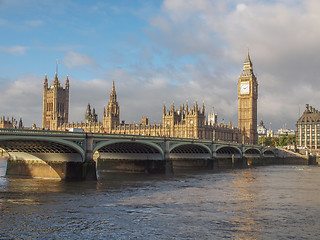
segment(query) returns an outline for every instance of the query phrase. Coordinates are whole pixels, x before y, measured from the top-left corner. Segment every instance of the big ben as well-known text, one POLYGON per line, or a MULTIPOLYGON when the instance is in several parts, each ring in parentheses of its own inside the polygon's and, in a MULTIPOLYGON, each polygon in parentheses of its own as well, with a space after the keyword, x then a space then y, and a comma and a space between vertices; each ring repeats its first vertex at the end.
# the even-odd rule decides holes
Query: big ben
POLYGON ((239 78, 238 85, 238 119, 239 128, 243 134, 243 143, 248 144, 257 144, 258 137, 257 132, 257 109, 258 89, 258 85, 257 80, 253 72, 252 64, 248 50, 246 58, 243 65, 243 69, 241 74, 239 78))

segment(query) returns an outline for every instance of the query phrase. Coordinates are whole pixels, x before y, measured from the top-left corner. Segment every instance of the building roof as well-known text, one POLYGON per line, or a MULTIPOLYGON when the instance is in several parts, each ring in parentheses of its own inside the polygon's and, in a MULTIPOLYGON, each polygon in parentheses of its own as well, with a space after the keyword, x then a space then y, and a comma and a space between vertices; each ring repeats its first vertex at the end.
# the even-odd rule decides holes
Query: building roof
POLYGON ((308 123, 309 121, 310 123, 315 122, 319 122, 320 124, 320 112, 316 109, 311 106, 308 105, 310 104, 306 104, 306 108, 304 112, 300 118, 299 117, 298 124, 308 123))

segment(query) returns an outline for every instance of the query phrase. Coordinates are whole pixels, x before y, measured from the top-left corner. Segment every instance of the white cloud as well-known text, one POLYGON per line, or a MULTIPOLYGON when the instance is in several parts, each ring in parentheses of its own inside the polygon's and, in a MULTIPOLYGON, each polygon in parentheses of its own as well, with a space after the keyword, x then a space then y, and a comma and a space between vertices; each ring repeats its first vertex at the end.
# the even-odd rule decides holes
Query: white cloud
POLYGON ((68 68, 73 69, 71 68, 84 67, 95 67, 99 65, 92 59, 92 58, 87 55, 75 52, 70 51, 64 56, 63 61, 68 68))
POLYGON ((18 78, 11 82, 10 79, 2 79, 2 82, 7 82, 7 84, 2 85, 2 92, 0 96, 1 108, 0 116, 13 117, 18 120, 21 116, 25 125, 30 126, 34 123, 41 124, 42 114, 42 77, 35 75, 26 75, 18 78))
POLYGON ((26 51, 29 48, 25 46, 13 46, 11 47, 0 47, 0 52, 4 52, 15 55, 24 55, 26 51))
POLYGON ((237 11, 240 11, 238 12, 244 11, 247 7, 245 4, 241 3, 236 6, 237 11))
MULTIPOLYGON (((84 81, 70 77, 70 122, 83 120, 87 103, 90 102, 96 109, 101 120, 103 106, 107 104, 113 78, 115 80, 120 106, 121 118, 130 121, 139 121, 141 116, 149 116, 152 122, 162 120, 162 107, 165 102, 168 108, 174 100, 176 106, 183 104, 188 100, 191 106, 196 100, 200 106, 204 100, 208 113, 213 106, 219 114, 219 119, 231 120, 237 125, 237 84, 248 45, 259 84, 258 121, 262 116, 265 123, 272 122, 274 128, 282 127, 285 121, 290 128, 295 128, 295 123, 298 117, 298 104, 309 103, 319 109, 319 105, 320 47, 319 43, 320 35, 320 0, 298 1, 279 0, 275 1, 235 0, 218 1, 212 0, 164 0, 158 14, 150 19, 150 26, 146 30, 152 42, 149 46, 141 46, 145 43, 135 44, 136 64, 129 66, 131 70, 115 69, 105 69, 105 76, 89 81, 84 81), (153 62, 168 60, 159 67, 153 62), (164 51, 168 58, 161 56, 164 51)), ((98 63, 88 55, 76 51, 83 48, 72 49, 67 46, 61 50, 67 52, 62 61, 70 69, 97 67, 98 63)), ((19 105, 28 109, 23 102, 16 102, 23 97, 29 97, 23 93, 24 80, 31 84, 30 78, 19 78, 11 84, 20 89, 10 93, 14 97, 9 97, 9 88, 4 88, 3 95, 0 99, 4 104, 18 104, 17 110, 12 113, 20 111, 27 116, 31 115, 19 105)), ((36 87, 37 95, 33 95, 37 102, 29 102, 38 112, 37 118, 41 122, 42 102, 41 92, 42 81, 36 87)), ((9 48, 0 47, 0 51, 23 55, 27 48, 18 46, 9 48)), ((107 59, 113 63, 117 60, 118 65, 127 64, 119 49, 119 57, 107 59)))
POLYGON ((287 121, 289 127, 294 128, 298 117, 297 108, 298 104, 309 103, 320 109, 318 93, 319 89, 318 80, 320 73, 320 47, 319 43, 320 35, 320 1, 313 0, 307 1, 295 1, 291 2, 284 0, 272 2, 246 0, 236 1, 219 1, 203 0, 199 1, 181 0, 165 0, 162 7, 162 11, 149 22, 155 28, 150 33, 150 37, 159 44, 169 50, 174 57, 187 56, 201 56, 202 63, 208 67, 200 69, 196 67, 189 77, 204 89, 197 91, 198 97, 210 94, 208 88, 211 88, 211 101, 218 105, 219 112, 225 114, 225 118, 237 120, 237 82, 245 56, 247 46, 249 46, 255 72, 258 77, 260 91, 259 104, 259 119, 262 115, 266 123, 272 121, 274 127, 280 127, 287 121), (223 98, 229 103, 224 105, 216 96, 223 98), (234 108, 227 108, 228 104, 235 104, 234 108))

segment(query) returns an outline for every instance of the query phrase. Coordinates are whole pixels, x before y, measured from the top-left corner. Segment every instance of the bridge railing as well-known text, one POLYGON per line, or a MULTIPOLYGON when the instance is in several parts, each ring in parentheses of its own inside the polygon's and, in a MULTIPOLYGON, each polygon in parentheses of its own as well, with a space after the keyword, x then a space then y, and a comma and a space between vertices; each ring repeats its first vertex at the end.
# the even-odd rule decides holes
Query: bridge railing
POLYGON ((60 135, 77 136, 84 136, 87 134, 83 132, 76 132, 60 131, 42 130, 23 129, 10 129, 0 128, 0 135, 8 134, 13 135, 21 135, 25 134, 28 135, 46 135, 44 136, 53 135, 60 135))

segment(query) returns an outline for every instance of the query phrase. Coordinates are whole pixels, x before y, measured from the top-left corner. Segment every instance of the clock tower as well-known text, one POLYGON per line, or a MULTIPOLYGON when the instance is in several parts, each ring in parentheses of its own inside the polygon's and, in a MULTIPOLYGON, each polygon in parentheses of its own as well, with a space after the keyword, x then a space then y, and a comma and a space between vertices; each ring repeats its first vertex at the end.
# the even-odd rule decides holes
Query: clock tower
POLYGON ((257 109, 258 89, 258 85, 257 80, 254 74, 251 60, 249 54, 249 50, 248 50, 246 58, 243 65, 243 70, 239 78, 238 83, 238 118, 239 130, 241 130, 243 138, 242 139, 243 143, 248 144, 257 144, 258 140, 257 127, 257 109))

